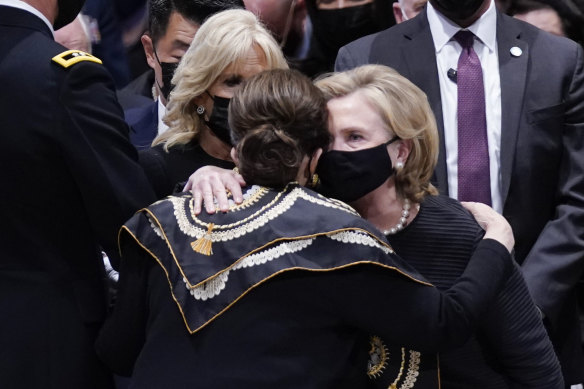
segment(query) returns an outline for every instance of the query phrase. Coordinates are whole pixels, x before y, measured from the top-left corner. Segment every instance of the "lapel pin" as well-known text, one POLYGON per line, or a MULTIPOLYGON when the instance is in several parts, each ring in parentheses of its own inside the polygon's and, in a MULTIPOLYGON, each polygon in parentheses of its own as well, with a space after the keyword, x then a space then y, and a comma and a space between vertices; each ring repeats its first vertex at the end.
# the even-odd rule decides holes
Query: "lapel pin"
POLYGON ((511 56, 518 57, 522 55, 522 51, 519 47, 515 46, 510 49, 511 56))

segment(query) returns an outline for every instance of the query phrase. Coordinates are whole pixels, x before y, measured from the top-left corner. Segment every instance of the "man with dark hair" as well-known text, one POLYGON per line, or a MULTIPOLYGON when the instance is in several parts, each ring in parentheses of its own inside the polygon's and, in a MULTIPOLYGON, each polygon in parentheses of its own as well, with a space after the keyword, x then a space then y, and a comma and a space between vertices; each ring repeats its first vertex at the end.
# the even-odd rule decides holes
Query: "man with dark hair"
POLYGON ((531 294, 541 311, 562 367, 566 383, 579 386, 584 380, 584 356, 580 342, 576 285, 584 270, 584 63, 582 47, 570 40, 552 35, 498 11, 493 0, 429 0, 426 9, 413 19, 381 32, 350 43, 339 51, 335 70, 344 70, 368 63, 378 63, 393 67, 423 90, 427 95, 436 117, 440 136, 440 154, 435 173, 435 181, 440 191, 460 200, 486 202, 508 219, 516 236, 515 257, 520 264, 531 294))
POLYGON ((188 48, 201 24, 211 15, 224 10, 234 8, 243 8, 243 0, 150 0, 149 7, 149 30, 141 38, 148 65, 152 70, 142 75, 120 93, 120 101, 122 106, 126 105, 132 92, 150 98, 149 102, 139 107, 126 110, 126 120, 131 127, 130 139, 138 149, 149 148, 153 139, 160 133, 168 129, 162 121, 171 88, 171 80, 180 60, 188 48))
POLYGON ((70 51, 53 40, 53 30, 71 22, 82 8, 84 0, 0 0, 0 145, 0 165, 2 232, 0 236, 0 388, 64 388, 109 389, 113 384, 110 374, 98 359, 94 349, 94 342, 107 310, 101 247, 111 255, 117 253, 117 233, 120 226, 138 209, 152 202, 155 198, 137 161, 136 152, 128 140, 128 129, 122 118, 122 111, 116 100, 111 77, 98 58, 81 51, 70 51))

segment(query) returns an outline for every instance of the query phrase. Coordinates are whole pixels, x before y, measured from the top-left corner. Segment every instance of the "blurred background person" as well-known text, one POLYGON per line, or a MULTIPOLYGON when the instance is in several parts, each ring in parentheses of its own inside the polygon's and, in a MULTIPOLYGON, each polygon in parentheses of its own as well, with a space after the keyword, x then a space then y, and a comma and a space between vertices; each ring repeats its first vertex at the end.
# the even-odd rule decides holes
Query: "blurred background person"
POLYGON ((335 60, 338 50, 346 44, 361 37, 383 30, 395 24, 391 2, 387 0, 305 0, 308 12, 312 25, 312 38, 309 52, 307 56, 304 71, 308 75, 313 76, 333 70, 335 60))
POLYGON ((122 42, 126 50, 130 75, 130 79, 132 80, 144 73, 148 68, 145 58, 144 51, 141 41, 141 37, 148 28, 148 4, 149 0, 126 0, 122 1, 117 1, 113 2, 113 7, 120 27, 122 38, 122 42))
POLYGON ((190 174, 202 166, 213 165, 228 168, 234 167, 230 154, 231 142, 227 117, 227 108, 233 93, 244 80, 266 69, 287 68, 287 63, 279 46, 273 37, 261 24, 253 13, 241 9, 215 15, 202 25, 180 63, 172 82, 176 86, 172 91, 165 122, 170 128, 154 139, 154 146, 150 149, 140 151, 140 161, 158 197, 161 198, 172 193, 177 183, 186 181, 190 174))
POLYGON ((245 7, 257 15, 260 19, 272 33, 282 48, 290 67, 298 70, 305 74, 310 75, 312 71, 313 61, 309 60, 308 57, 312 35, 312 24, 308 15, 305 0, 244 0, 245 7))
POLYGON ((245 8, 255 14, 273 34, 283 51, 288 61, 300 61, 306 57, 309 45, 312 27, 309 19, 307 13, 305 0, 244 0, 245 8))
POLYGON ((92 46, 87 24, 84 20, 82 14, 79 14, 72 22, 55 31, 54 37, 56 42, 71 50, 79 50, 92 54, 92 46))
POLYGON ((393 3, 393 13, 396 23, 400 23, 404 21, 412 18, 419 14, 424 8, 428 0, 398 0, 393 3))
POLYGON ((113 77, 117 89, 124 87, 131 80, 131 76, 126 47, 122 39, 122 31, 118 15, 116 12, 116 3, 112 0, 86 0, 82 13, 86 23, 92 47, 92 53, 103 61, 104 65, 113 77))
POLYGON ((126 54, 126 50, 122 42, 120 30, 111 0, 87 0, 81 12, 73 22, 55 31, 55 40, 67 48, 79 50, 92 54, 99 58, 113 77, 117 89, 123 87, 130 81, 130 76, 126 54))

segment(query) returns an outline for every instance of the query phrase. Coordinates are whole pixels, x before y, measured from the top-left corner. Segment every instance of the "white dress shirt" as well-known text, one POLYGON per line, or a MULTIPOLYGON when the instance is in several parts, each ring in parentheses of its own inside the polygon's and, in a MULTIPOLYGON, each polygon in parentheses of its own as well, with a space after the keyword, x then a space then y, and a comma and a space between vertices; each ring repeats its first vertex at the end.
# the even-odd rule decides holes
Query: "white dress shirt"
MULTIPOLYGON (((489 8, 477 21, 467 28, 476 36, 473 47, 481 62, 485 92, 488 151, 489 157, 492 207, 498 212, 502 214, 502 208, 500 160, 501 126, 501 93, 496 33, 496 13, 494 0, 492 0, 489 8)), ((456 83, 450 80, 447 75, 449 69, 457 69, 458 59, 462 51, 461 45, 452 38, 462 28, 440 14, 428 2, 427 7, 427 15, 436 52, 443 115, 449 195, 456 200, 458 193, 458 179, 457 88, 456 83)))
POLYGON ((158 114, 158 125, 157 127, 158 131, 157 132, 159 136, 161 134, 170 128, 163 122, 163 119, 167 112, 165 105, 162 103, 160 97, 158 100, 157 98, 158 114))
POLYGON ((54 38, 54 30, 52 25, 45 15, 43 15, 40 11, 28 4, 22 1, 18 0, 0 0, 0 5, 7 6, 24 10, 29 12, 33 14, 42 19, 49 28, 54 38))

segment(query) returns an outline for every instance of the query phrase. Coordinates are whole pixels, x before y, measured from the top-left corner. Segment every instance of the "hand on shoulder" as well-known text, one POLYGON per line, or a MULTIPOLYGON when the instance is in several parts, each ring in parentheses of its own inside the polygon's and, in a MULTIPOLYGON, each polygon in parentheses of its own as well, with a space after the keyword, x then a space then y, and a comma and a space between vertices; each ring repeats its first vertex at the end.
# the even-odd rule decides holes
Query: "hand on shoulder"
POLYGON ((243 201, 241 186, 245 186, 245 182, 240 174, 233 170, 224 169, 214 166, 209 165, 196 170, 189 178, 183 190, 184 191, 191 191, 194 199, 194 210, 196 214, 200 213, 203 201, 206 211, 210 214, 215 213, 215 200, 216 200, 220 210, 226 212, 229 208, 229 202, 227 197, 226 190, 230 191, 235 202, 239 204, 243 201))
POLYGON ((505 246, 510 253, 512 251, 515 243, 512 229, 510 225, 504 217, 485 204, 474 202, 462 202, 462 205, 471 213, 478 223, 485 231, 484 239, 492 239, 496 240, 505 246))

